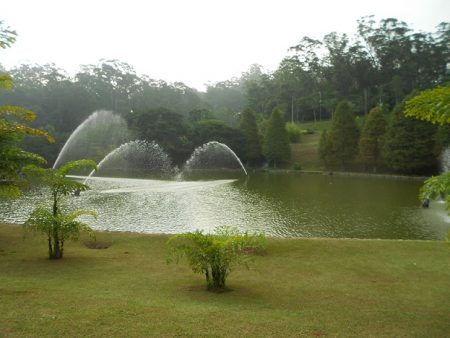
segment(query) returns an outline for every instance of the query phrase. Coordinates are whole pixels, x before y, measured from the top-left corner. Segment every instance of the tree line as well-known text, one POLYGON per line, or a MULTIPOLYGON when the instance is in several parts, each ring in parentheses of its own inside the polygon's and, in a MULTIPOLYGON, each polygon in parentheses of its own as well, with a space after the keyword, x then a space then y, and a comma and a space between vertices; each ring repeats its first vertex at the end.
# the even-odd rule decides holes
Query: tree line
MULTIPOLYGON (((42 65, 24 65, 11 69, 0 68, 0 72, 10 74, 14 81, 14 88, 0 92, 0 102, 24 106, 36 112, 38 117, 31 126, 48 130, 57 140, 52 145, 42 140, 24 138, 24 149, 41 154, 51 164, 71 132, 96 109, 109 109, 124 117, 136 138, 155 140, 170 154, 175 163, 182 163, 196 146, 211 140, 227 143, 248 164, 259 165, 264 158, 275 165, 289 157, 285 139, 293 135, 276 128, 282 122, 318 121, 337 117, 339 103, 344 99, 352 103, 346 108, 353 114, 366 116, 367 125, 371 125, 369 110, 380 106, 389 121, 399 114, 385 114, 402 102, 411 92, 449 83, 449 75, 447 67, 449 57, 450 23, 440 23, 434 33, 414 32, 406 23, 394 18, 383 19, 377 22, 371 16, 358 19, 356 34, 352 37, 334 32, 325 35, 321 41, 304 36, 297 45, 293 46, 274 72, 268 72, 254 64, 239 77, 209 85, 204 94, 179 82, 170 83, 137 74, 131 65, 117 60, 101 60, 97 65, 84 65, 73 77, 52 64, 42 65)), ((322 144, 321 152, 331 153, 323 158, 331 165, 344 168, 349 166, 346 153, 354 153, 363 146, 381 148, 371 140, 382 127, 377 125, 376 131, 358 132, 358 140, 339 152, 327 150, 322 144)), ((368 170, 385 165, 379 163, 381 155, 368 155, 362 152, 368 170)), ((339 134, 334 127, 326 137, 333 139, 339 134)), ((395 170, 414 173, 417 169, 403 170, 399 166, 390 165, 395 170)))
MULTIPOLYGON (((443 150, 450 145, 450 129, 448 125, 437 126, 405 115, 405 100, 397 104, 391 112, 387 112, 383 107, 378 106, 372 109, 364 120, 362 127, 359 127, 351 110, 351 105, 347 100, 338 104, 330 128, 322 132, 319 144, 319 155, 327 169, 354 170, 362 170, 372 172, 392 172, 404 174, 428 174, 438 171, 439 158, 443 150)), ((450 87, 445 87, 448 94, 450 87)))

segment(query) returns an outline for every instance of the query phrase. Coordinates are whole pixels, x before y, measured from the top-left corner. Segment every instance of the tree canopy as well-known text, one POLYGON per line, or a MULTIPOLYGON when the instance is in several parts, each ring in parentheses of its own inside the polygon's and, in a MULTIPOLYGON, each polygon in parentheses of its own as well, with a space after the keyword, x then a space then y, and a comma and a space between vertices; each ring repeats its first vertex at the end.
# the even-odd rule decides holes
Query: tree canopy
POLYGON ((255 113, 249 108, 245 108, 241 116, 240 129, 244 135, 245 139, 244 150, 243 152, 244 156, 244 160, 247 160, 249 162, 254 163, 260 159, 261 155, 261 148, 258 130, 257 126, 255 113))
POLYGON ((268 161, 273 162, 275 168, 277 163, 281 162, 290 158, 290 147, 289 142, 282 111, 276 107, 272 113, 268 123, 266 132, 264 136, 263 151, 264 155, 268 161))
POLYGON ((366 166, 371 167, 375 172, 382 162, 382 153, 384 137, 387 127, 387 122, 382 110, 380 107, 375 107, 368 114, 364 124, 359 142, 359 151, 361 159, 366 166))
POLYGON ((351 104, 347 101, 342 101, 337 106, 332 121, 328 137, 331 145, 331 151, 334 157, 343 169, 346 169, 348 164, 354 159, 357 154, 358 150, 359 129, 356 123, 352 110, 351 104))
POLYGON ((434 144, 434 140, 431 136, 435 134, 436 128, 432 124, 412 118, 406 117, 404 113, 404 103, 400 103, 394 108, 391 124, 386 134, 384 145, 384 158, 388 166, 395 171, 400 173, 407 174, 415 173, 418 174, 425 174, 436 167, 437 161, 433 154, 434 144))
POLYGON ((405 110, 405 115, 408 116, 415 117, 418 119, 442 125, 446 124, 450 124, 450 85, 445 87, 439 87, 423 91, 417 95, 406 101, 405 110))

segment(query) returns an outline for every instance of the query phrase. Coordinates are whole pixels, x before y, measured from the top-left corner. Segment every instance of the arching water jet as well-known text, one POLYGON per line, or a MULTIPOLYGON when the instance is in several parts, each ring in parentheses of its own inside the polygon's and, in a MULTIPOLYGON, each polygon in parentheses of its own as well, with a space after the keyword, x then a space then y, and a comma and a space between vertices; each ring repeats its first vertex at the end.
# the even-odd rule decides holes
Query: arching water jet
POLYGON ((188 171, 194 169, 214 169, 225 168, 229 167, 230 163, 230 159, 238 163, 240 167, 244 171, 245 175, 248 175, 246 170, 243 164, 240 159, 231 148, 230 148, 225 144, 215 141, 211 141, 200 146, 195 149, 190 157, 186 162, 183 169, 188 171))
MULTIPOLYGON (((129 173, 135 170, 140 170, 146 173, 155 173, 161 176, 170 177, 174 170, 172 167, 171 159, 155 141, 149 142, 141 140, 135 140, 123 144, 106 155, 99 163, 97 167, 97 172, 103 168, 108 166, 116 170, 124 171, 129 173)), ((86 178, 83 183, 85 183, 90 179, 95 172, 95 169, 86 178)))
POLYGON ((129 140, 128 129, 125 120, 121 117, 112 113, 111 111, 100 110, 93 113, 87 118, 74 130, 65 143, 58 155, 54 163, 53 168, 57 167, 68 160, 75 160, 85 158, 91 158, 97 160, 93 157, 98 156, 98 150, 106 150, 101 156, 108 152, 111 148, 119 145, 129 140))

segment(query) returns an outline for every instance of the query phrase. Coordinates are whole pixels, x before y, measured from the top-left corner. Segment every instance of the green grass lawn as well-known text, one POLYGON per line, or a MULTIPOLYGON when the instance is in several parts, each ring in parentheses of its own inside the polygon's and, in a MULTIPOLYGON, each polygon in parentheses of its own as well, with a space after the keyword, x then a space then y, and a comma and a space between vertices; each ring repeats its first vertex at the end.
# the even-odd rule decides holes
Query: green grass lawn
POLYGON ((207 292, 202 276, 193 274, 185 264, 166 265, 165 244, 168 237, 163 235, 118 234, 100 233, 98 238, 113 243, 108 249, 89 249, 80 242, 66 244, 65 259, 57 261, 46 260, 46 243, 43 237, 24 237, 19 226, 0 225, 0 337, 28 336, 53 336, 172 336, 176 335, 245 337, 332 336, 445 337, 450 331, 450 246, 444 242, 414 241, 299 239, 269 239, 267 254, 255 257, 250 270, 238 267, 228 278, 229 291, 221 293, 207 292))

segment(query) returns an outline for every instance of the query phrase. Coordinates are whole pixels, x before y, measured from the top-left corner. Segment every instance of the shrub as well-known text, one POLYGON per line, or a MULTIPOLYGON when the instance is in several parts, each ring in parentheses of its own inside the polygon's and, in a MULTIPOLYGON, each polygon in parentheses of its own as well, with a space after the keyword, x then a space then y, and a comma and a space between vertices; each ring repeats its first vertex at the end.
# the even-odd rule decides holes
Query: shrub
POLYGON ((248 268, 249 255, 256 252, 261 252, 265 250, 266 244, 265 236, 263 234, 255 235, 251 235, 247 233, 241 233, 229 227, 221 227, 216 229, 215 234, 205 234, 201 231, 190 232, 173 236, 168 240, 169 253, 168 264, 174 260, 178 262, 180 258, 186 257, 190 266, 195 273, 200 273, 205 275, 207 285, 208 289, 220 290, 225 288, 225 281, 234 266, 242 264, 248 268))
POLYGON ((297 124, 291 122, 287 122, 289 123, 286 123, 286 129, 288 134, 288 138, 290 143, 299 143, 301 139, 301 135, 303 131, 297 124))

